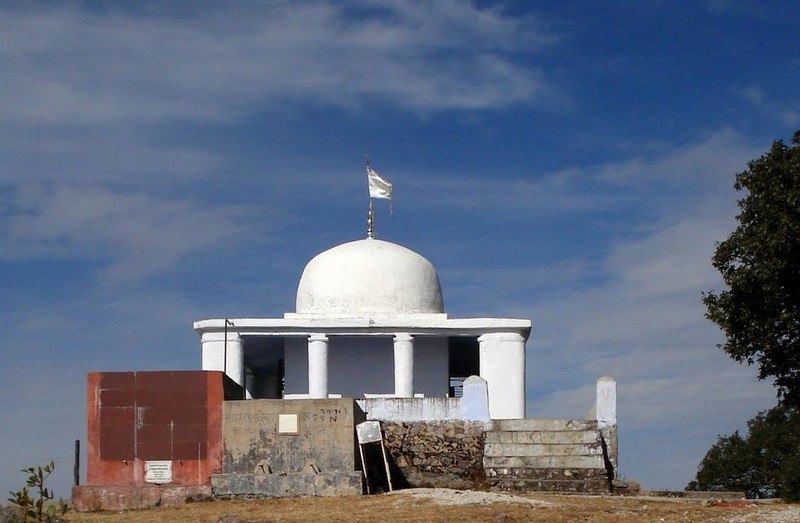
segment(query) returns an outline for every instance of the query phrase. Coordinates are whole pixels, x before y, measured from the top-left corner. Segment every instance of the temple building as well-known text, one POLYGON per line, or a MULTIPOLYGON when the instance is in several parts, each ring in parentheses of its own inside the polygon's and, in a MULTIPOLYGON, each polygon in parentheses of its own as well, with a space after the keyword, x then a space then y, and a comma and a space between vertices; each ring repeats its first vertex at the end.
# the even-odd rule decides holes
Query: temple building
POLYGON ((337 245, 313 257, 305 266, 297 288, 295 310, 273 318, 222 318, 197 321, 192 326, 201 339, 202 370, 164 371, 89 372, 87 376, 87 484, 73 487, 72 506, 78 511, 115 510, 172 505, 209 497, 346 496, 411 487, 486 488, 498 490, 577 492, 612 492, 621 488, 617 478, 618 453, 615 380, 607 375, 597 380, 595 403, 585 419, 526 418, 526 343, 532 329, 530 320, 505 318, 450 318, 445 310, 439 277, 431 261, 404 246, 374 238, 373 199, 391 199, 392 185, 367 165, 370 199, 366 238, 337 245))
POLYGON ((532 328, 529 319, 492 318, 448 318, 436 269, 426 258, 403 246, 370 237, 338 245, 315 256, 304 268, 297 290, 295 311, 276 318, 218 318, 194 322, 194 329, 201 338, 203 370, 220 370, 245 389, 248 399, 460 397, 463 379, 476 374, 485 380, 488 388, 489 414, 492 419, 525 419, 525 345, 532 328))

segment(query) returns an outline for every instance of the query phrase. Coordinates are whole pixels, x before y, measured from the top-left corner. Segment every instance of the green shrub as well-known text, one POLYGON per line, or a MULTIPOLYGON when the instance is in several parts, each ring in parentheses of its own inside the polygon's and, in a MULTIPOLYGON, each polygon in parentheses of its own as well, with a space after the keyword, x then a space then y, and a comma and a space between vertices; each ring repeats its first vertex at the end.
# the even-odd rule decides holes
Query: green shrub
POLYGON ((55 469, 53 461, 44 466, 30 467, 20 471, 28 475, 24 487, 18 491, 9 491, 12 497, 8 498, 11 503, 19 507, 21 511, 20 516, 12 516, 11 522, 21 521, 48 522, 66 513, 67 507, 63 501, 51 502, 54 496, 52 490, 45 487, 45 482, 55 469))

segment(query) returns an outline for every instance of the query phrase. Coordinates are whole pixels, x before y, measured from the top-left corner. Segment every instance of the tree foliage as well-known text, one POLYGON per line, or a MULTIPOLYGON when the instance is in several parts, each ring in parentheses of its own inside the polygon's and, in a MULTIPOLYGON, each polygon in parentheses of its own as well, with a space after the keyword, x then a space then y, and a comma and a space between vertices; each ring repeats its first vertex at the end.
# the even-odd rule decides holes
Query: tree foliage
POLYGON ((770 410, 762 412, 748 422, 748 435, 742 438, 737 431, 729 436, 720 436, 717 441, 709 450, 699 465, 696 479, 687 486, 687 490, 733 491, 745 491, 750 498, 782 497, 788 501, 800 501, 800 411, 793 407, 780 405, 770 410))
POLYGON ((734 186, 737 191, 745 191, 746 195, 738 202, 740 212, 737 217, 739 224, 727 239, 718 245, 713 260, 714 267, 719 270, 728 289, 719 293, 709 292, 702 298, 707 308, 706 317, 719 325, 726 335, 726 342, 719 346, 738 362, 759 363, 759 379, 774 377, 780 399, 800 407, 800 131, 796 131, 790 147, 779 141, 774 142, 769 152, 748 164, 748 169, 737 174, 734 186))
POLYGON ((54 462, 52 461, 44 466, 30 467, 22 470, 27 476, 25 486, 18 491, 10 491, 11 497, 7 500, 21 509, 19 516, 12 516, 9 522, 47 522, 56 520, 66 513, 67 505, 60 500, 58 503, 53 502, 53 491, 45 487, 45 482, 54 470, 54 462))

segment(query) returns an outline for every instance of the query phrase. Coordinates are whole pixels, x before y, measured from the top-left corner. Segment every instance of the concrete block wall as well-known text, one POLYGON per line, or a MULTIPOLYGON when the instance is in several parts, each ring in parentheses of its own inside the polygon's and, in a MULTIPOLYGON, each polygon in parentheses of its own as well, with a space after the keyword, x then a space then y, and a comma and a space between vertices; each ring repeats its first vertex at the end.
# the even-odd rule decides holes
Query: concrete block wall
POLYGON ((326 399, 274 400, 224 401, 222 418, 223 452, 222 473, 213 475, 211 481, 214 495, 220 497, 248 496, 347 495, 361 494, 361 475, 354 426, 365 419, 364 414, 353 399, 326 399), (282 419, 291 421, 288 431, 280 425, 282 419))

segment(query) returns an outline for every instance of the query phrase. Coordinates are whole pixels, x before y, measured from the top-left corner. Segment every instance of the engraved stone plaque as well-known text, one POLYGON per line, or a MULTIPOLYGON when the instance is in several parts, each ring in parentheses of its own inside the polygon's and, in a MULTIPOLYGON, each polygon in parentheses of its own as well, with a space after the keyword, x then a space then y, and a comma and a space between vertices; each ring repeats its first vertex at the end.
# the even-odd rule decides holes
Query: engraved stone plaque
POLYGON ((297 414, 278 414, 278 434, 298 434, 298 418, 297 414))
POLYGON ((160 460, 158 461, 145 461, 145 481, 149 483, 163 484, 172 482, 172 461, 160 460))

